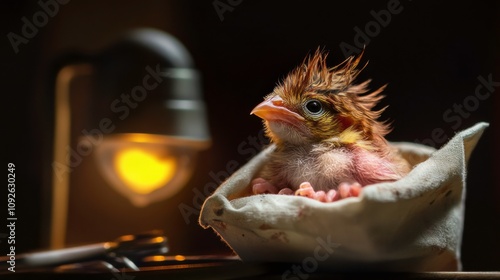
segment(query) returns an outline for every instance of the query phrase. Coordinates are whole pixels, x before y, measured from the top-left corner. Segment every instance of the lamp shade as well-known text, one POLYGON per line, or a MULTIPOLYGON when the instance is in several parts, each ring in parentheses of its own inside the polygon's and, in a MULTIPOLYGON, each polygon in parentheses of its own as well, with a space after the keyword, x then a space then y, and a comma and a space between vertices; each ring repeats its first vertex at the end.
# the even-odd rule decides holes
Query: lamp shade
MULTIPOLYGON (((210 142, 210 137, 206 117, 206 111, 201 88, 201 78, 199 73, 194 67, 191 56, 184 46, 174 37, 166 33, 151 29, 140 29, 128 33, 120 40, 104 51, 94 57, 94 62, 96 74, 95 92, 93 104, 100 104, 99 112, 105 112, 116 123, 116 129, 112 133, 144 133, 164 135, 206 143, 210 142)), ((94 116, 93 123, 97 123, 103 118, 102 114, 94 116)))

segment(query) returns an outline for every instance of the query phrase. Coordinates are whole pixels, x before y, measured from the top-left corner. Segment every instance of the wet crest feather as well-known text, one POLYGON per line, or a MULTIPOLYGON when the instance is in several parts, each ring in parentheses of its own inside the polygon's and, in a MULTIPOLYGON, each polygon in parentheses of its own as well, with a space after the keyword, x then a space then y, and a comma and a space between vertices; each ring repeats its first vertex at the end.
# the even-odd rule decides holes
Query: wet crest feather
POLYGON ((363 53, 357 56, 352 56, 346 59, 338 65, 333 67, 327 67, 327 58, 328 54, 318 48, 313 55, 306 57, 301 65, 292 71, 283 81, 279 86, 280 90, 279 93, 285 96, 293 102, 300 102, 305 93, 321 94, 327 96, 328 101, 338 113, 338 117, 342 119, 355 130, 361 132, 363 136, 362 140, 375 141, 373 142, 385 141, 384 136, 390 132, 390 126, 385 122, 378 121, 378 119, 387 107, 377 110, 372 110, 384 96, 379 94, 385 89, 385 85, 369 94, 368 87, 370 80, 355 85, 354 81, 365 67, 367 63, 361 67, 358 67, 360 63, 363 53))

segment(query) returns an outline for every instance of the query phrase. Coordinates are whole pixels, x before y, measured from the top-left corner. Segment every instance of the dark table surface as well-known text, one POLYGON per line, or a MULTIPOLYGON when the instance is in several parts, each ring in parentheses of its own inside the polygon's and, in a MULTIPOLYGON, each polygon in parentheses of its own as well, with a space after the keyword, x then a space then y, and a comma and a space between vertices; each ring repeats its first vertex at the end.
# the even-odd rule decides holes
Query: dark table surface
POLYGON ((340 272, 322 269, 309 273, 302 271, 302 274, 285 274, 294 264, 272 263, 244 263, 238 260, 226 261, 219 262, 206 262, 190 264, 180 264, 160 266, 156 266, 141 268, 141 271, 122 270, 118 272, 55 272, 50 270, 21 271, 5 273, 0 274, 0 279, 35 279, 39 280, 44 279, 95 279, 118 280, 142 280, 165 279, 288 279, 292 280, 305 279, 337 279, 341 280, 346 279, 500 279, 500 271, 492 272, 424 272, 420 273, 349 271, 340 272))

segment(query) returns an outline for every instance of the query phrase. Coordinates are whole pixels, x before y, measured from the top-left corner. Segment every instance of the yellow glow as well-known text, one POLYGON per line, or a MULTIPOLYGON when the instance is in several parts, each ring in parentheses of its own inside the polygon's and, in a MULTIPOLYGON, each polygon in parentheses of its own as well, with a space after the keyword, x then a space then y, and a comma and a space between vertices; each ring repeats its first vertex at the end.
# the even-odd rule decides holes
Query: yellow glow
POLYGON ((177 255, 173 258, 175 258, 175 260, 180 261, 184 261, 186 259, 185 256, 181 255, 177 255))
POLYGON ((165 242, 165 238, 163 237, 157 237, 155 238, 150 242, 155 243, 160 243, 165 242))
POLYGON ((134 235, 123 235, 125 236, 121 236, 120 239, 121 242, 128 241, 130 241, 134 239, 135 238, 134 235))
POLYGON ((130 141, 141 143, 154 143, 155 137, 152 136, 148 134, 134 134, 128 136, 130 141))
MULTIPOLYGON (((149 262, 160 262, 164 261, 171 260, 171 256, 155 255, 153 256, 149 256, 144 258, 144 261, 149 262)), ((174 260, 179 261, 185 261, 186 259, 186 257, 182 255, 175 255, 173 258, 174 260)))
POLYGON ((147 194, 167 184, 172 178, 175 172, 176 166, 176 162, 174 157, 161 158, 153 153, 136 148, 121 150, 116 154, 114 165, 120 177, 126 184, 130 188, 137 193, 142 194, 147 194))
POLYGON ((158 255, 154 255, 156 256, 153 256, 150 258, 147 259, 150 260, 157 262, 165 261, 166 259, 166 257, 164 256, 158 255))

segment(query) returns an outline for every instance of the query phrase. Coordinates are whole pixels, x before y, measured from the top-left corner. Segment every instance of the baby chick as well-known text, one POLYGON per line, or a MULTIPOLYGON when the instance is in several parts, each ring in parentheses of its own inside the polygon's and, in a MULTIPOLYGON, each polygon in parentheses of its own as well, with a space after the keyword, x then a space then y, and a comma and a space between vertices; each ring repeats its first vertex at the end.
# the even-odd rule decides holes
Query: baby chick
POLYGON ((381 182, 398 180, 410 170, 409 164, 398 154, 396 149, 390 146, 384 137, 390 130, 387 124, 377 120, 385 108, 377 111, 371 109, 381 100, 383 87, 371 93, 367 93, 368 81, 358 84, 353 82, 361 70, 357 69, 361 56, 348 58, 339 65, 332 68, 326 66, 326 55, 318 49, 313 56, 305 60, 303 64, 291 72, 251 113, 263 119, 266 133, 276 147, 269 160, 251 184, 253 193, 293 194, 308 197, 325 202, 332 202, 346 197, 359 195, 363 186, 381 182))

